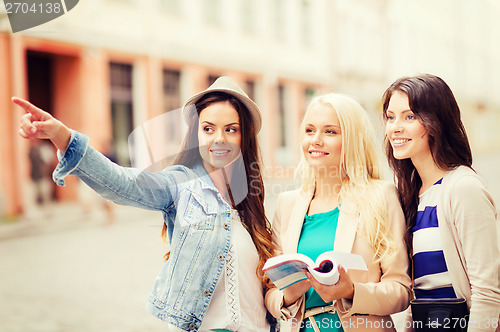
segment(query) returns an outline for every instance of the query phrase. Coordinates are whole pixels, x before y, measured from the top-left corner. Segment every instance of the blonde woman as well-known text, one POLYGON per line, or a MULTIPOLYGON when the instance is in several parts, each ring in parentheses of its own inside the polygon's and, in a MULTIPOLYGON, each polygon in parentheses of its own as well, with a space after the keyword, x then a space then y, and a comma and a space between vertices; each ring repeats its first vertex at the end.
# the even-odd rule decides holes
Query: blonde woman
POLYGON ((302 155, 297 174, 303 180, 300 189, 280 194, 272 225, 276 250, 275 254, 302 253, 315 260, 319 254, 332 249, 362 255, 368 267, 368 271, 346 271, 340 266, 340 278, 337 284, 330 286, 321 285, 307 272, 308 279, 281 290, 270 288, 266 294, 266 307, 277 318, 290 321, 292 331, 310 331, 375 330, 385 331, 394 330, 397 325, 389 315, 405 310, 408 306, 411 294, 411 280, 407 273, 409 264, 403 239, 405 230, 404 217, 394 185, 380 181, 379 157, 375 135, 367 114, 357 102, 347 96, 331 93, 314 98, 310 104, 300 127, 302 155))

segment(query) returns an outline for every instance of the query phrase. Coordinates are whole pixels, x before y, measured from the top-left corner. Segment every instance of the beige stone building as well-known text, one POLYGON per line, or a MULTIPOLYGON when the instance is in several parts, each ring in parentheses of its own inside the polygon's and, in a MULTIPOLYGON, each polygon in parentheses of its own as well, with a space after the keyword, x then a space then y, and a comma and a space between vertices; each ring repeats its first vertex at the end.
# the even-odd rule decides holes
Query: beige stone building
MULTIPOLYGON (((12 95, 28 98, 73 128, 90 136, 93 145, 102 151, 112 141, 119 163, 129 164, 128 134, 135 128, 155 117, 180 106, 191 95, 206 88, 217 76, 226 75, 232 76, 261 107, 264 119, 260 139, 267 176, 289 176, 288 168, 294 166, 298 159, 297 129, 308 101, 314 94, 333 90, 351 95, 366 107, 380 130, 380 98, 386 87, 397 77, 420 72, 429 72, 442 76, 450 84, 461 104, 474 149, 498 152, 500 145, 500 134, 496 128, 500 122, 500 52, 498 40, 500 6, 494 0, 483 0, 480 7, 475 0, 453 1, 336 0, 81 0, 75 8, 55 20, 21 32, 12 33, 4 7, 0 6, 0 106, 2 139, 0 143, 0 195, 1 213, 11 215, 22 213, 27 202, 25 193, 29 182, 28 143, 17 136, 18 124, 22 112, 9 102, 12 95)), ((66 187, 56 189, 57 200, 78 200, 77 179, 71 179, 66 187)))

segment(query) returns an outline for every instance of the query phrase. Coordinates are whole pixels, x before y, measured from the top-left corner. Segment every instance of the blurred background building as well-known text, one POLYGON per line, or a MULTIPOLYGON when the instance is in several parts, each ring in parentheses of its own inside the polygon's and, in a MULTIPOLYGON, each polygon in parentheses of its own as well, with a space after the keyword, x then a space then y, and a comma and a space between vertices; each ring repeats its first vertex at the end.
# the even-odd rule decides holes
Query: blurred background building
MULTIPOLYGON (((111 142, 118 162, 127 166, 130 162, 127 138, 131 131, 153 117, 180 107, 189 96, 204 89, 219 76, 228 75, 237 81, 262 109, 264 119, 260 139, 267 177, 289 176, 298 159, 297 129, 308 102, 314 94, 330 91, 347 93, 359 101, 370 113, 379 131, 382 144, 381 96, 390 83, 400 76, 426 72, 441 76, 451 87, 459 101, 474 153, 500 155, 500 20, 500 3, 493 0, 161 0, 81 0, 73 10, 53 21, 22 32, 12 34, 4 6, 0 5, 0 130, 0 202, 1 214, 16 215, 25 211, 29 177, 28 143, 17 135, 21 111, 10 102, 11 95, 27 98, 71 127, 88 135, 96 148, 105 151, 111 142)), ((58 201, 78 199, 77 179, 68 177, 67 187, 54 190, 58 201)), ((182 135, 176 123, 170 123, 165 138, 176 139, 182 135)))

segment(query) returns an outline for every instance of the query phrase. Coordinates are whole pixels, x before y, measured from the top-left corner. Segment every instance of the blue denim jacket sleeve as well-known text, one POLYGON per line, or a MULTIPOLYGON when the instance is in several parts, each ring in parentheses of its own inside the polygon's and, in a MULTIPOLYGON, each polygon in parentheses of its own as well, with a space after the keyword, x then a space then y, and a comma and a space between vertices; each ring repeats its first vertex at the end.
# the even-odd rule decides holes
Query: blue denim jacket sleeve
POLYGON ((76 167, 84 155, 89 144, 89 138, 86 136, 71 129, 71 136, 70 141, 66 149, 65 154, 62 154, 60 150, 57 151, 57 155, 59 160, 59 163, 53 173, 53 179, 55 183, 59 186, 65 186, 64 178, 72 172, 76 167))
POLYGON ((137 169, 124 167, 115 164, 89 145, 89 137, 72 130, 70 141, 64 155, 58 150, 59 163, 53 173, 53 180, 60 186, 65 186, 65 176, 72 174, 78 177, 102 196, 118 204, 134 206, 154 210, 164 210, 173 203, 177 194, 177 185, 176 172, 148 172, 137 169))

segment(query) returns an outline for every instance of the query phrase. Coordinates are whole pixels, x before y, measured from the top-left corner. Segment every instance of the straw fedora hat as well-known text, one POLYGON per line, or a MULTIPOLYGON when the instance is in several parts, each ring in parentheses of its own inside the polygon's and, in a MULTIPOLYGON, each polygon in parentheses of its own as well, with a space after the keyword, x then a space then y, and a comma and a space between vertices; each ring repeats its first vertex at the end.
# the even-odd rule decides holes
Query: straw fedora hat
POLYGON ((254 101, 250 99, 246 93, 229 77, 223 76, 217 79, 210 87, 205 90, 201 92, 196 94, 187 100, 183 108, 183 112, 186 113, 187 109, 192 105, 193 105, 204 96, 209 93, 214 92, 223 92, 232 95, 245 105, 249 112, 253 120, 254 126, 257 134, 260 130, 262 125, 262 118, 261 113, 258 107, 254 101))

